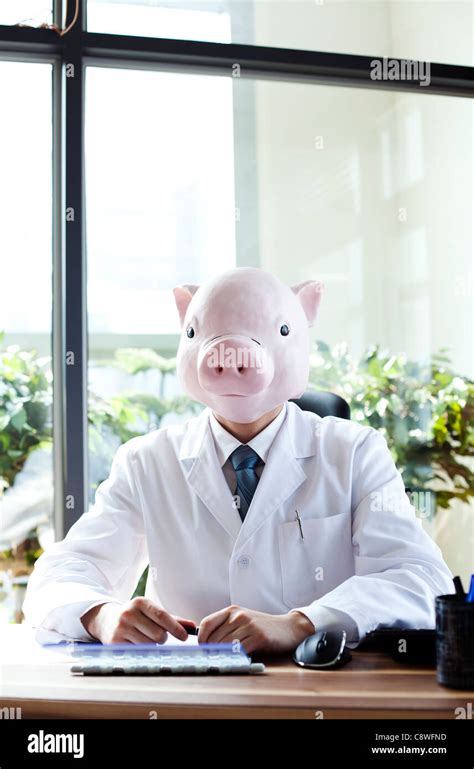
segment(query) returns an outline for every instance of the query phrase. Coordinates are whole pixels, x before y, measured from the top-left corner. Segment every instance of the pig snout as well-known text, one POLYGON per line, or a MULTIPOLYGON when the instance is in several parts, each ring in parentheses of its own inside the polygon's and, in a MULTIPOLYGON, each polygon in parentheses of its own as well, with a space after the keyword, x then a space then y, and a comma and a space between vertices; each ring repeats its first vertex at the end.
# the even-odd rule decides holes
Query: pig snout
POLYGON ((244 396, 255 395, 268 387, 274 377, 274 368, 273 361, 267 350, 255 340, 248 337, 232 336, 221 336, 213 339, 202 348, 198 360, 198 379, 201 387, 218 395, 239 395, 244 396))

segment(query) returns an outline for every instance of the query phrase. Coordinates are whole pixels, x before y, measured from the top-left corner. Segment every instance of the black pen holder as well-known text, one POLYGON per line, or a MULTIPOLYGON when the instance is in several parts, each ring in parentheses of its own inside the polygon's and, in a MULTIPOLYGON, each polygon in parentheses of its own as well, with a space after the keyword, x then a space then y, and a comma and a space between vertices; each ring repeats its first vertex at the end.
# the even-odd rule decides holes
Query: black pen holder
POLYGON ((435 600, 436 612, 436 645, 437 681, 444 686, 463 689, 469 689, 474 688, 474 603, 469 603, 454 594, 437 596, 435 600))

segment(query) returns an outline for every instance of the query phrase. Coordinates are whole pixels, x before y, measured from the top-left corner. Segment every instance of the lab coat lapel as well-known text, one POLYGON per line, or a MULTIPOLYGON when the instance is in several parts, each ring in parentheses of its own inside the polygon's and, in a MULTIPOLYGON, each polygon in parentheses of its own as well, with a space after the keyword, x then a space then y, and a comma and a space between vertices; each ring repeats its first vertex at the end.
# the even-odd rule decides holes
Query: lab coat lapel
POLYGON ((243 544, 248 538, 252 536, 268 517, 274 513, 276 509, 284 505, 286 501, 307 478, 299 459, 316 454, 316 432, 297 405, 291 403, 287 403, 288 412, 287 416, 275 438, 269 453, 265 467, 258 484, 248 512, 246 516, 239 535, 239 544, 243 544))
POLYGON ((238 511, 233 502, 233 498, 219 463, 209 423, 209 411, 207 408, 198 418, 191 420, 188 424, 187 432, 180 451, 180 459, 184 464, 188 483, 215 518, 233 539, 237 538, 242 525, 238 511))

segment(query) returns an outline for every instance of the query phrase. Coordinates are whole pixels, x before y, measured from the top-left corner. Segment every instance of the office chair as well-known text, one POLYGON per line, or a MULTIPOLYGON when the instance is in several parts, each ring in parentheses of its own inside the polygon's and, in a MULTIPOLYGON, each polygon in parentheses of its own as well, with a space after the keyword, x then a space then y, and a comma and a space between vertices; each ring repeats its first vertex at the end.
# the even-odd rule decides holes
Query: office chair
POLYGON ((350 420, 350 408, 348 403, 341 397, 333 393, 326 391, 307 391, 299 399, 289 399, 303 410, 313 412, 321 417, 330 416, 334 416, 350 420))

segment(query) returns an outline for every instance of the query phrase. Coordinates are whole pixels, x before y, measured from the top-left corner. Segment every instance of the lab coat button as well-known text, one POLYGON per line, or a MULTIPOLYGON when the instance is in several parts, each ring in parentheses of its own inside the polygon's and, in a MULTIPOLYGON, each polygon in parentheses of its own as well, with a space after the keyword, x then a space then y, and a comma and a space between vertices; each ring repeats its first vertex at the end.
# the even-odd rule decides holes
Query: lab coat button
POLYGON ((250 557, 246 555, 243 555, 238 558, 237 562, 239 567, 243 569, 244 569, 248 568, 251 562, 251 561, 250 557))

